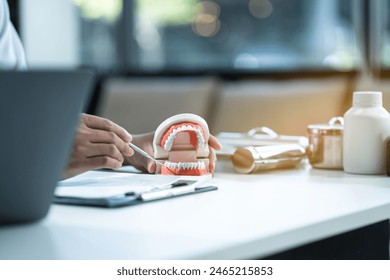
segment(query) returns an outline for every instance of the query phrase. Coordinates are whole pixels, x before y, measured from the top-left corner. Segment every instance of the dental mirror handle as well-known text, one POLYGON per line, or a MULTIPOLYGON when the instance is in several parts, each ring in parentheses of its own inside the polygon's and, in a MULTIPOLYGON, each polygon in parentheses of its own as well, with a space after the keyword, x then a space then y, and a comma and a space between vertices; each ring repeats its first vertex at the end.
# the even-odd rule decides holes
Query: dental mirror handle
POLYGON ((160 166, 164 166, 165 165, 154 158, 146 152, 137 146, 130 142, 128 142, 128 144, 131 148, 139 153, 143 156, 153 161, 157 164, 162 165, 160 166))

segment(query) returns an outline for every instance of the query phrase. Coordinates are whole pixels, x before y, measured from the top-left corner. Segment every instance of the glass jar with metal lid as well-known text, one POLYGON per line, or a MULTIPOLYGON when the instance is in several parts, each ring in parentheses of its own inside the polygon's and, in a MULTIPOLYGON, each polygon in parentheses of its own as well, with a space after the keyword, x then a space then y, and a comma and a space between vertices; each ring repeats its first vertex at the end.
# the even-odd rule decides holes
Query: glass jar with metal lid
POLYGON ((334 117, 326 124, 313 124, 308 126, 309 141, 309 145, 307 149, 307 154, 311 165, 316 168, 329 169, 343 169, 343 127, 344 121, 342 117, 334 117))

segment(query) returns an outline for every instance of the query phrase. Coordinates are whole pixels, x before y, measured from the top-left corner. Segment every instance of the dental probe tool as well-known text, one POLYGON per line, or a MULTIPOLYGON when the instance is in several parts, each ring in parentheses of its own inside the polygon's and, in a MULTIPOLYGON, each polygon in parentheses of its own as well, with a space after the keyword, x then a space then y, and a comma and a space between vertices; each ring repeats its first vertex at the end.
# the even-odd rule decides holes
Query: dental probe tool
POLYGON ((145 157, 153 161, 157 164, 162 165, 160 166, 164 166, 165 165, 154 158, 146 152, 137 146, 130 142, 128 142, 128 145, 133 149, 145 157))
POLYGON ((163 166, 172 172, 173 175, 177 174, 175 172, 175 171, 169 168, 159 161, 157 160, 146 152, 137 146, 130 142, 128 142, 128 145, 133 149, 139 153, 143 156, 151 160, 157 164, 163 166))

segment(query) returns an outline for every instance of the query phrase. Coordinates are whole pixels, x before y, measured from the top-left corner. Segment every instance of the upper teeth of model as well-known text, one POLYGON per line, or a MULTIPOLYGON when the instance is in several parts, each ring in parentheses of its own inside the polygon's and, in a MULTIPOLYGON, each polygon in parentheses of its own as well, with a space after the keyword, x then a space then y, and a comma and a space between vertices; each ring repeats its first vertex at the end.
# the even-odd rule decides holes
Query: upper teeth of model
POLYGON ((169 168, 180 169, 205 169, 205 164, 203 161, 193 162, 174 162, 166 161, 164 164, 165 166, 169 168))
POLYGON ((175 138, 178 133, 184 131, 193 131, 195 132, 197 137, 198 147, 196 148, 203 148, 205 143, 204 144, 204 139, 200 129, 197 128, 190 125, 184 125, 172 130, 174 131, 172 131, 165 142, 164 147, 164 148, 166 151, 170 151, 171 149, 175 138))

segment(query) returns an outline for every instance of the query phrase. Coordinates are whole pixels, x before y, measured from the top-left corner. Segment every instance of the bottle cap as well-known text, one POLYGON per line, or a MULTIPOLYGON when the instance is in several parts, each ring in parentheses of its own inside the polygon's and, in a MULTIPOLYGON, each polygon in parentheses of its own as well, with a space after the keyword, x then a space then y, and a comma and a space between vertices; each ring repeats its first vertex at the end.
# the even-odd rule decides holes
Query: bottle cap
POLYGON ((378 106, 382 106, 382 92, 376 91, 355 91, 353 94, 353 105, 356 106, 373 106, 377 107, 378 106))

